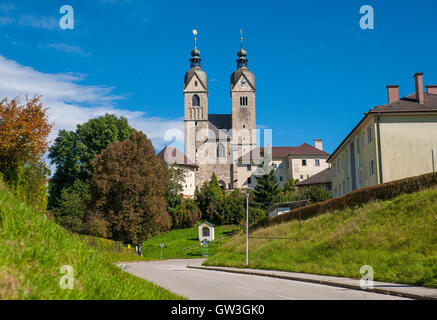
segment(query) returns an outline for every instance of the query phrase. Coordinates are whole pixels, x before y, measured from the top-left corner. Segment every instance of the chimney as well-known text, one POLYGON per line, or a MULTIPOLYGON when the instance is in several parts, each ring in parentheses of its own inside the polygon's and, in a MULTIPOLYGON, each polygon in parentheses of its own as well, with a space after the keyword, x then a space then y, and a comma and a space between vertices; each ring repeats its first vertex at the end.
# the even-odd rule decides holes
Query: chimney
POLYGON ((399 100, 399 85, 389 85, 388 87, 387 85, 388 95, 388 101, 389 105, 391 103, 399 100))
POLYGON ((415 81, 416 95, 416 99, 419 104, 424 104, 424 98, 423 79, 423 73, 417 73, 414 75, 415 81))
POLYGON ((323 144, 322 139, 315 139, 314 142, 314 147, 322 151, 323 151, 323 144))
POLYGON ((426 85, 427 93, 432 94, 433 94, 437 95, 437 85, 428 85, 427 87, 426 85))

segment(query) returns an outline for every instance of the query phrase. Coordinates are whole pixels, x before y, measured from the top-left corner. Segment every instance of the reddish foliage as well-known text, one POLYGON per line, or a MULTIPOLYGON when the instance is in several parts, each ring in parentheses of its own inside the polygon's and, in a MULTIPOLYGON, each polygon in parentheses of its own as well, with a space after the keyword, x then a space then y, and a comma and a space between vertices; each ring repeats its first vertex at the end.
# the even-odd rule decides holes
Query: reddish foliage
POLYGON ((109 144, 93 161, 94 170, 91 189, 92 199, 90 213, 100 216, 108 222, 108 236, 123 242, 138 243, 147 239, 161 231, 168 230, 171 225, 171 219, 166 209, 165 193, 166 189, 165 173, 163 165, 156 155, 151 141, 141 132, 134 132, 129 139, 109 144))
POLYGON ((23 105, 18 98, 10 100, 6 99, 0 102, 0 159, 3 166, 9 166, 14 163, 25 163, 31 160, 40 158, 47 150, 48 146, 47 138, 53 125, 48 123, 47 108, 43 107, 39 96, 36 96, 30 100, 27 96, 26 101, 23 105))

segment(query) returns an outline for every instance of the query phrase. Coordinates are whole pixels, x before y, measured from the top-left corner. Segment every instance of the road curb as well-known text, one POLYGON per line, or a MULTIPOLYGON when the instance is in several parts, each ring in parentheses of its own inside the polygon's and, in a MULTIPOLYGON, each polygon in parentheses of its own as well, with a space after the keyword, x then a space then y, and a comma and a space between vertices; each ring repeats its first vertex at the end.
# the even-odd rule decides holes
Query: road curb
POLYGON ((343 283, 327 280, 315 279, 285 275, 270 273, 259 272, 248 269, 230 269, 222 267, 193 266, 192 266, 188 265, 187 268, 233 273, 252 275, 276 278, 290 280, 313 283, 322 284, 337 287, 347 288, 357 290, 377 293, 408 298, 420 300, 437 300, 437 296, 427 295, 423 295, 395 290, 396 289, 378 288, 378 287, 370 289, 363 289, 358 285, 343 283))

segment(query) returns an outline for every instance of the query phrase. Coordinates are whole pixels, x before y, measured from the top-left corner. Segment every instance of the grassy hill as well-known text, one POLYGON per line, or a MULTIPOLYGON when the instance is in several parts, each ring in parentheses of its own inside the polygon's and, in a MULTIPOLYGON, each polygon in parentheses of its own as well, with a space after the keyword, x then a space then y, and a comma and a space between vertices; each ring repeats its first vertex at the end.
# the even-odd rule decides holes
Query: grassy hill
MULTIPOLYGON (((358 207, 330 212, 301 222, 301 233, 296 220, 254 231, 250 236, 257 237, 276 237, 291 238, 288 240, 250 239, 249 254, 249 268, 268 269, 360 278, 360 266, 369 265, 373 267, 375 280, 431 287, 437 287, 437 188, 399 196, 391 200, 372 202, 358 207)), ((238 235, 225 244, 220 251, 206 261, 206 265, 245 267, 245 240, 243 235, 238 235)))
MULTIPOLYGON (((198 237, 198 226, 190 228, 173 230, 169 232, 161 234, 143 243, 143 257, 146 259, 160 259, 160 243, 164 244, 162 259, 179 258, 197 258, 202 257, 198 237)), ((209 255, 213 255, 226 241, 228 241, 230 236, 234 231, 236 227, 231 225, 226 225, 224 226, 217 226, 214 228, 216 241, 210 244, 209 255)))
POLYGON ((97 251, 53 222, 15 198, 0 181, 0 299, 181 299, 182 297, 173 294, 153 284, 124 272, 114 265, 106 253, 97 251), (74 269, 74 290, 62 290, 59 284, 62 275, 59 269, 64 265, 71 265, 74 269))

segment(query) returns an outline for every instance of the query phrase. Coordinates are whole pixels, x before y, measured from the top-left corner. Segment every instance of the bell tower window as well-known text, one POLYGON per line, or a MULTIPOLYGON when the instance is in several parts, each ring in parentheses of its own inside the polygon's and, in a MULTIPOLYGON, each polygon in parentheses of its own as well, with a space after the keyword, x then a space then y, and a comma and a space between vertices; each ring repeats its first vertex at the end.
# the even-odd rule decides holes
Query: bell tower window
POLYGON ((192 101, 192 106, 200 106, 200 99, 198 95, 196 93, 194 96, 193 94, 192 101))
POLYGON ((240 97, 240 106, 247 106, 248 104, 248 97, 246 96, 242 97, 240 97))

